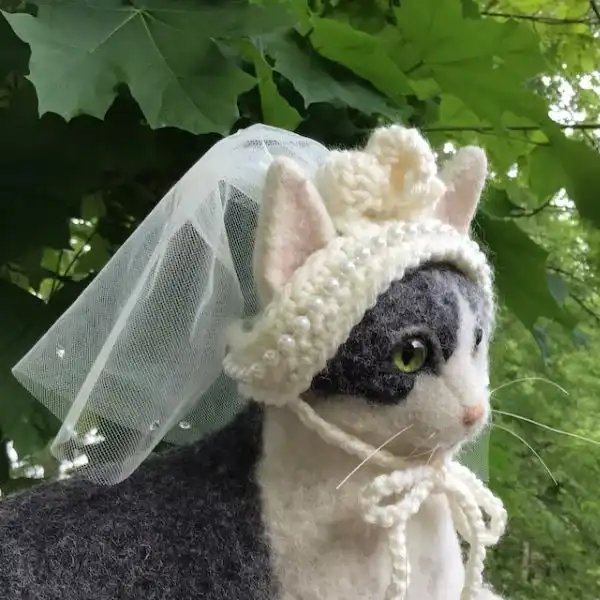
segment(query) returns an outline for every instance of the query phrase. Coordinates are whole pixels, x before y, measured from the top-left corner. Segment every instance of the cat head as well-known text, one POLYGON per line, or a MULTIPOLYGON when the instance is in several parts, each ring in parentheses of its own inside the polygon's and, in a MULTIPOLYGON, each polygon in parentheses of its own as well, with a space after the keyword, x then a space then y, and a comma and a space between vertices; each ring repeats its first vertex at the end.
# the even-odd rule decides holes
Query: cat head
POLYGON ((494 314, 488 262, 468 235, 486 177, 487 162, 482 151, 476 148, 460 149, 438 176, 432 152, 419 135, 401 128, 377 130, 363 152, 334 153, 312 181, 289 158, 276 159, 269 169, 255 247, 255 280, 266 309, 256 325, 226 358, 226 370, 241 382, 242 393, 268 403, 281 404, 300 394, 324 419, 376 446, 403 430, 388 450, 404 456, 428 455, 434 449, 451 451, 479 432, 488 419, 488 344, 494 314))
POLYGON ((376 447, 400 433, 386 448, 396 455, 422 461, 428 460, 433 452, 456 451, 464 442, 477 436, 488 421, 489 413, 488 345, 492 328, 481 288, 450 263, 427 263, 408 272, 379 296, 374 307, 368 311, 323 370, 316 375, 305 398, 328 421, 376 447))

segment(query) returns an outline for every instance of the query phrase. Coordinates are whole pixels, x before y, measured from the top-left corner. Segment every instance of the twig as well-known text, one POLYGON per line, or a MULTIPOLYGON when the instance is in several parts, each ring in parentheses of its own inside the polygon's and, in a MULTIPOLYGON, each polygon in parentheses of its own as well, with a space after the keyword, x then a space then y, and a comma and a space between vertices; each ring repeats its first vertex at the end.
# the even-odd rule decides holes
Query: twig
POLYGON ((536 215, 541 212, 545 209, 549 207, 554 197, 552 196, 546 201, 542 204, 534 209, 527 211, 521 207, 521 212, 511 215, 514 218, 531 217, 536 215))
POLYGON ((52 298, 56 291, 54 283, 55 284, 59 278, 60 279, 68 277, 69 273, 84 250, 84 249, 90 242, 97 233, 97 229, 94 229, 88 236, 75 253, 73 257, 62 275, 58 271, 57 273, 58 277, 54 279, 52 287, 50 292, 48 296, 48 303, 52 298))
POLYGON ((554 272, 558 273, 567 277, 583 285, 590 285, 585 281, 580 277, 568 271, 559 267, 552 265, 548 265, 548 269, 554 272))
POLYGON ((588 24, 590 20, 585 18, 575 19, 562 19, 560 18, 532 15, 509 13, 489 11, 484 11, 480 13, 485 16, 505 18, 509 19, 524 20, 552 25, 588 24))
POLYGON ((597 0, 590 0, 590 6, 595 15, 599 22, 600 24, 600 8, 596 1, 597 0))
POLYGON ((499 131, 493 130, 495 131, 481 131, 480 133, 483 135, 487 135, 501 137, 504 139, 509 139, 514 140, 519 142, 533 145, 538 146, 545 146, 549 145, 548 142, 540 142, 523 137, 516 136, 508 136, 505 132, 499 131))
MULTIPOLYGON (((492 131, 497 131, 499 128, 488 126, 474 126, 467 125, 463 126, 450 126, 446 127, 442 126, 431 127, 422 129, 423 132, 475 132, 484 133, 492 131)), ((600 130, 600 123, 589 123, 563 124, 555 123, 556 126, 564 130, 568 129, 579 130, 600 130)), ((500 129, 511 131, 531 132, 543 130, 541 126, 507 126, 500 129)))
POLYGON ((63 257, 64 251, 62 248, 59 253, 58 259, 55 271, 55 277, 53 278, 51 287, 48 298, 51 298, 55 292, 57 287, 60 276, 60 267, 63 257))
POLYGON ((424 61, 422 60, 421 60, 416 63, 416 64, 409 68, 403 73, 406 75, 408 75, 412 73, 424 65, 424 61))
POLYGON ((600 324, 600 315, 599 315, 585 304, 583 300, 582 300, 577 296, 572 293, 571 292, 570 296, 585 312, 593 318, 600 324))
POLYGON ((81 255, 85 248, 91 241, 96 234, 98 229, 94 229, 89 235, 74 255, 71 261, 65 270, 63 277, 69 276, 69 272, 73 267, 78 259, 81 255))

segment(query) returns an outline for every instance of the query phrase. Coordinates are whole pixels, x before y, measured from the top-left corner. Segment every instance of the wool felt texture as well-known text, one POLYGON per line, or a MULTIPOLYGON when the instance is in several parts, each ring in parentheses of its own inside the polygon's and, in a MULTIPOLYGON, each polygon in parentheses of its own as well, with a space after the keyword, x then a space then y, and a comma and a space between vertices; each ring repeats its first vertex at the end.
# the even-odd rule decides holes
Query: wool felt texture
MULTIPOLYGON (((458 342, 459 314, 456 293, 460 291, 476 309, 479 323, 486 317, 481 311, 483 304, 476 285, 461 274, 451 264, 433 268, 422 267, 409 272, 401 281, 397 281, 382 295, 374 308, 368 311, 362 321, 351 331, 350 336, 324 370, 314 378, 311 390, 323 395, 336 394, 367 398, 372 403, 392 404, 403 400, 411 392, 418 374, 403 373, 394 365, 392 357, 406 336, 418 337, 428 349, 429 357, 420 372, 439 374, 441 364, 451 356, 458 342)), ((474 351, 476 346, 478 325, 474 333, 474 351)))
POLYGON ((114 487, 100 487, 88 482, 75 480, 50 484, 0 501, 0 599, 5 600, 241 600, 270 600, 276 596, 262 520, 260 496, 254 474, 262 446, 262 408, 252 404, 230 425, 213 436, 193 446, 168 452, 148 460, 129 478, 114 487))
MULTIPOLYGON (((119 485, 107 488, 79 481, 53 483, 0 502, 0 598, 48 600, 136 600, 231 599, 266 600, 383 599, 389 580, 389 558, 384 534, 358 519, 357 490, 379 471, 369 465, 338 491, 333 484, 356 464, 345 452, 322 442, 287 410, 251 404, 233 423, 204 442, 155 457, 119 485)), ((389 288, 355 330, 356 337, 369 330, 371 344, 352 342, 341 348, 331 363, 343 365, 350 359, 351 367, 329 377, 327 391, 319 388, 322 378, 316 377, 310 401, 328 418, 352 430, 352 422, 366 438, 381 431, 383 420, 395 428, 394 413, 413 418, 418 407, 410 408, 412 398, 423 401, 422 380, 400 387, 393 401, 370 402, 351 395, 365 386, 365 372, 379 368, 389 378, 385 351, 378 367, 373 355, 377 347, 388 349, 406 329, 425 332, 431 344, 439 346, 438 365, 420 378, 431 383, 444 378, 444 366, 456 358, 465 370, 477 351, 475 341, 480 319, 477 287, 447 265, 425 265, 389 288)), ((444 498, 434 497, 425 504, 411 527, 411 560, 414 566, 408 600, 457 600, 463 576, 460 549, 444 498)), ((420 447, 427 435, 403 441, 401 435, 394 449, 400 453, 420 447)), ((496 598, 483 590, 481 600, 496 598)))
POLYGON ((266 192, 262 207, 262 212, 256 237, 254 256, 257 289, 264 304, 268 303, 279 289, 289 280, 300 265, 317 249, 325 247, 335 236, 335 230, 327 215, 326 210, 313 183, 306 179, 294 162, 288 159, 281 159, 267 172, 266 192), (295 237, 297 243, 291 244, 289 239, 284 239, 276 233, 281 229, 285 230, 295 237), (289 194, 290 202, 282 202, 281 197, 285 194, 289 194), (296 251, 290 252, 292 246, 296 251))

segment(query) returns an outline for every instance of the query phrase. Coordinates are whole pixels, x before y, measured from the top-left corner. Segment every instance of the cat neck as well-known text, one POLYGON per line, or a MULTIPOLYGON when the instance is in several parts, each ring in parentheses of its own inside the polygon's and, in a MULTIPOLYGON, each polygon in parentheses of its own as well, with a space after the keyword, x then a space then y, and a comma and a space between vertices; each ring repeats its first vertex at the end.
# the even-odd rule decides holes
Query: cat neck
MULTIPOLYGON (((325 485, 335 491, 342 481, 345 488, 361 488, 379 475, 388 473, 393 469, 377 464, 377 460, 368 460, 357 469, 362 459, 332 443, 326 441, 317 433, 302 423, 298 416, 286 407, 266 407, 264 413, 263 448, 264 458, 269 466, 288 473, 294 472, 303 479, 302 483, 307 482, 317 485, 325 485), (346 477, 352 472, 352 477, 346 477)), ((398 470, 408 469, 427 463, 427 457, 420 457, 413 460, 398 461, 398 470)))

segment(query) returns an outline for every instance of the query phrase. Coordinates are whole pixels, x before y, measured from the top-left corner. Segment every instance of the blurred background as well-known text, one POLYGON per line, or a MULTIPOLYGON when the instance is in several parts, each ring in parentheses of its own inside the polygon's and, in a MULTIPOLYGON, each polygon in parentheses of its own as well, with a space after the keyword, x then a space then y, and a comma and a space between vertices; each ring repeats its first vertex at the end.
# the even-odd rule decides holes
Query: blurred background
POLYGON ((16 383, 9 370, 80 293, 173 183, 219 138, 258 121, 287 128, 334 146, 360 144, 373 126, 390 120, 422 129, 440 155, 451 154, 457 146, 474 143, 486 148, 493 172, 477 220, 476 233, 494 263, 501 312, 493 350, 493 426, 488 436, 490 484, 506 503, 510 515, 509 530, 501 545, 491 553, 488 570, 495 586, 511 600, 600 599, 600 416, 600 0, 206 0, 58 2, 54 0, 0 0, 0 409, 0 490, 5 496, 47 479, 66 477, 79 465, 56 462, 48 449, 59 422, 16 383))

